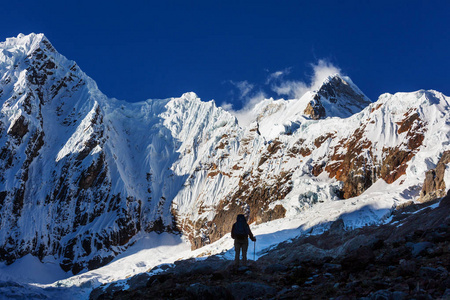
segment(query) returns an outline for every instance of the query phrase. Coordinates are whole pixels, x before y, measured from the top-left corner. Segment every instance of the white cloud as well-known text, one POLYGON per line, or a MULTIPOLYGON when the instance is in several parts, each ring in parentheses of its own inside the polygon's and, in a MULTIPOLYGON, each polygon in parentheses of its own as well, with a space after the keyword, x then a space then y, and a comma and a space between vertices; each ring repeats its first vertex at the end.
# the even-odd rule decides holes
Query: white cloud
POLYGON ((225 102, 220 106, 220 107, 225 110, 229 111, 233 111, 233 105, 231 103, 225 102))
POLYGON ((244 127, 247 126, 257 118, 253 110, 254 107, 263 100, 268 98, 266 94, 262 91, 258 91, 258 92, 249 97, 244 100, 246 100, 243 107, 238 110, 233 110, 232 104, 224 102, 221 106, 222 108, 228 111, 233 114, 237 118, 240 125, 244 127))
POLYGON ((230 83, 233 85, 239 90, 240 94, 240 99, 241 99, 245 98, 253 89, 254 87, 255 86, 247 81, 247 80, 235 82, 235 81, 230 80, 230 83))
POLYGON ((322 59, 316 64, 312 64, 313 71, 313 75, 311 77, 311 81, 309 84, 302 81, 296 81, 292 80, 280 81, 279 83, 271 85, 271 89, 280 96, 284 95, 290 98, 301 98, 306 92, 316 90, 320 87, 325 79, 329 76, 336 74, 340 74, 341 70, 328 61, 322 59))
POLYGON ((284 81, 272 86, 272 90, 279 95, 285 95, 291 98, 299 98, 308 91, 310 90, 310 88, 306 83, 299 81, 293 81, 287 80, 289 81, 284 81))
POLYGON ((277 71, 272 73, 268 75, 266 80, 266 84, 268 84, 274 81, 282 79, 285 76, 289 74, 290 74, 292 68, 286 68, 283 70, 277 71))

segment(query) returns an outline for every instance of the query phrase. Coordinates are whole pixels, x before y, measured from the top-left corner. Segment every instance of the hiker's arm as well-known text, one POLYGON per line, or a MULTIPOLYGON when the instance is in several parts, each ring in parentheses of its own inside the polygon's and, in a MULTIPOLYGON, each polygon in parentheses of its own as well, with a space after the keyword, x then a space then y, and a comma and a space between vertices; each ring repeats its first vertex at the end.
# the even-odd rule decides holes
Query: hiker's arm
POLYGON ((253 234, 251 230, 250 229, 249 225, 246 226, 248 226, 249 236, 252 241, 256 241, 256 239, 253 234))
POLYGON ((235 224, 233 224, 231 232, 231 236, 233 240, 234 238, 235 240, 234 231, 235 224))

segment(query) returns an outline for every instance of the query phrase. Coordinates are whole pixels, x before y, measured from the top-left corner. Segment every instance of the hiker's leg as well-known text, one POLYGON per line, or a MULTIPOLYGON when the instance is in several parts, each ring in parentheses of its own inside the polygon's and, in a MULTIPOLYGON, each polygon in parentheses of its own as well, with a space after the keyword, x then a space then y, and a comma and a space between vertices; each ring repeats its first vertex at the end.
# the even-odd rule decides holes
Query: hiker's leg
POLYGON ((235 265, 239 265, 240 252, 241 248, 241 244, 236 241, 234 242, 235 252, 235 265))
POLYGON ((246 242, 242 244, 242 248, 243 264, 246 265, 247 263, 247 257, 248 243, 248 239, 246 242))

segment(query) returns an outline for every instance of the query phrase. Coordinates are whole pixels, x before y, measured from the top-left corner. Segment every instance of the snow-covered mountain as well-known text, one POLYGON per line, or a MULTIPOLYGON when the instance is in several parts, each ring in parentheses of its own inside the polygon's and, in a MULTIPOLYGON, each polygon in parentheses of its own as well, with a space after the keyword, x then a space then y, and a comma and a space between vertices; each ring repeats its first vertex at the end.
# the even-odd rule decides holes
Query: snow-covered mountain
MULTIPOLYGON (((384 94, 373 104, 349 78, 337 75, 328 77, 317 91, 308 92, 300 100, 267 99, 255 106, 252 112, 254 119, 250 126, 240 126, 234 116, 211 102, 203 102, 192 92, 176 98, 130 103, 110 98, 101 93, 94 82, 76 64, 58 53, 43 34, 30 34, 8 39, 0 45, 0 99, 2 107, 0 119, 0 260, 10 262, 31 253, 41 259, 48 256, 54 257, 65 271, 70 270, 75 274, 84 269, 93 269, 105 264, 138 240, 139 232, 175 232, 187 236, 193 249, 215 241, 228 233, 237 213, 246 212, 250 221, 258 224, 281 218, 292 218, 319 204, 324 205, 361 195, 380 179, 395 187, 396 193, 390 196, 393 202, 418 198, 425 178, 425 172, 436 167, 443 154, 450 149, 449 97, 435 91, 419 91, 411 93, 384 94)), ((443 191, 450 186, 450 172, 443 173, 439 187, 443 191)), ((446 170, 448 162, 441 163, 446 170)))

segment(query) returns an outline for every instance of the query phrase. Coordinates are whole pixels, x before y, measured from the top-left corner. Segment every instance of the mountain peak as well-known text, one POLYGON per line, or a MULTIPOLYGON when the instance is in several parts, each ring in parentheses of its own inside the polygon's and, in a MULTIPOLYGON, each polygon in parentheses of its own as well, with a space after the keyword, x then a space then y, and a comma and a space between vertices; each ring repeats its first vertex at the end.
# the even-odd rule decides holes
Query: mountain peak
POLYGON ((50 50, 54 50, 53 47, 49 41, 45 36, 45 35, 41 33, 37 34, 35 33, 31 33, 27 35, 20 33, 17 37, 7 38, 5 42, 0 43, 0 48, 8 50, 20 50, 28 54, 33 52, 39 48, 46 48, 50 50))
POLYGON ((321 118, 329 116, 337 116, 343 118, 348 117, 360 111, 369 105, 371 101, 353 82, 349 77, 336 74, 329 76, 325 79, 320 87, 314 93, 313 100, 310 106, 314 106, 316 108, 320 108, 321 113, 319 117, 321 118))
POLYGON ((339 73, 335 73, 335 74, 330 75, 325 78, 322 83, 322 85, 328 84, 329 83, 335 80, 342 80, 341 75, 339 73))
POLYGON ((194 92, 185 92, 187 93, 183 93, 181 97, 182 98, 187 100, 190 101, 197 99, 198 99, 198 95, 194 92))
POLYGON ((317 93, 324 97, 329 98, 332 103, 336 97, 345 96, 355 98, 360 98, 359 100, 368 104, 370 104, 371 100, 354 84, 350 77, 346 76, 342 76, 338 74, 333 75, 329 76, 325 79, 320 87, 317 91, 317 93))

